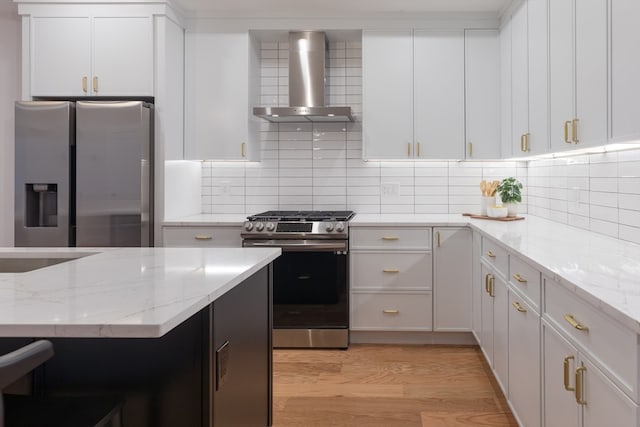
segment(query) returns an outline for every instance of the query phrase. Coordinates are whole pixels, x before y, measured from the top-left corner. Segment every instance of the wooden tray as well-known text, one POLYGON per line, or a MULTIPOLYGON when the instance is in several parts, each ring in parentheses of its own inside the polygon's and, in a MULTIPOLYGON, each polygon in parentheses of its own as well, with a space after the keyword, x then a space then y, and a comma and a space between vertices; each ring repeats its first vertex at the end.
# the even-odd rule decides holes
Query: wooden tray
POLYGON ((511 221, 524 220, 525 218, 521 216, 510 217, 496 218, 483 215, 468 213, 464 213, 461 215, 476 219, 483 219, 499 221, 511 221))

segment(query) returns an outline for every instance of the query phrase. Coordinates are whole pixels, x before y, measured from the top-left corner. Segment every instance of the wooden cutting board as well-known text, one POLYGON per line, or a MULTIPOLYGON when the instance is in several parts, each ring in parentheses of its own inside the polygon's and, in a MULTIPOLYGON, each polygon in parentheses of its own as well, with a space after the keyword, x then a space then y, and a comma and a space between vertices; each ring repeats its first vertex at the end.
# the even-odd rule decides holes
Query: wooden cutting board
POLYGON ((510 217, 496 218, 483 215, 468 213, 464 213, 461 215, 476 219, 483 219, 499 221, 511 221, 524 220, 525 218, 521 216, 510 217))

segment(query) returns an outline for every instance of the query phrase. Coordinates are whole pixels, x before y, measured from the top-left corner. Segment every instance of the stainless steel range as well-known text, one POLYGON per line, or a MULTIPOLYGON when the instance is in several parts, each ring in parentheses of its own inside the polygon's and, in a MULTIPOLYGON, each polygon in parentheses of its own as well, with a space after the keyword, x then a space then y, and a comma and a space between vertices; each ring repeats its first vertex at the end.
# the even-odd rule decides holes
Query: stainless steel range
POLYGON ((344 348, 348 348, 349 334, 348 239, 348 222, 355 214, 351 211, 269 211, 247 217, 242 233, 243 247, 281 247, 284 254, 274 262, 273 269, 273 342, 275 347, 344 348))

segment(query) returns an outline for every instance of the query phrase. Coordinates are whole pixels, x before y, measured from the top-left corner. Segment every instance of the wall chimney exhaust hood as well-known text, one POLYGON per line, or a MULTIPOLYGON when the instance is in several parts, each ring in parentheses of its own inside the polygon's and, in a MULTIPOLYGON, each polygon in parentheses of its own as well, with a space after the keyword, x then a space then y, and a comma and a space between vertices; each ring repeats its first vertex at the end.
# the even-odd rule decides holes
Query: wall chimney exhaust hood
POLYGON ((325 32, 301 31, 289 33, 289 107, 254 107, 253 114, 271 122, 345 122, 354 120, 351 111, 351 107, 328 107, 324 104, 328 98, 328 88, 326 84, 326 71, 328 63, 328 54, 326 37, 325 32))

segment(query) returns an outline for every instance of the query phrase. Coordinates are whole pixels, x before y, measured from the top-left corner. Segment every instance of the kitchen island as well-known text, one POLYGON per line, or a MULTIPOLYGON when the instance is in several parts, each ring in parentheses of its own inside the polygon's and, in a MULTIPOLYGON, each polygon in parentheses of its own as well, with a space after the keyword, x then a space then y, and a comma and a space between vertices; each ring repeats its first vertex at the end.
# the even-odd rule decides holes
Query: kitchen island
POLYGON ((147 426, 270 425, 271 412, 271 262, 280 255, 280 249, 112 248, 0 248, 0 271, 25 270, 24 259, 49 260, 57 264, 29 271, 0 273, 0 353, 5 353, 38 338, 51 339, 56 355, 34 375, 33 386, 37 392, 57 394, 92 393, 115 393, 125 398, 124 421, 127 426, 147 426))

